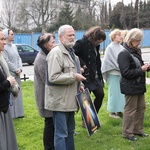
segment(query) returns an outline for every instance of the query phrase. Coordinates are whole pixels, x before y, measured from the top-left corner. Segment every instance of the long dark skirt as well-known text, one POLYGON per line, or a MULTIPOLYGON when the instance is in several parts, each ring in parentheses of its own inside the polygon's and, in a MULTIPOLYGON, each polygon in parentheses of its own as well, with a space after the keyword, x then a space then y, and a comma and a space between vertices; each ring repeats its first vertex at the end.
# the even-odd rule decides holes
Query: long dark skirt
POLYGON ((18 150, 17 142, 15 133, 13 124, 12 119, 10 115, 10 113, 8 109, 7 113, 0 112, 0 150, 18 150))

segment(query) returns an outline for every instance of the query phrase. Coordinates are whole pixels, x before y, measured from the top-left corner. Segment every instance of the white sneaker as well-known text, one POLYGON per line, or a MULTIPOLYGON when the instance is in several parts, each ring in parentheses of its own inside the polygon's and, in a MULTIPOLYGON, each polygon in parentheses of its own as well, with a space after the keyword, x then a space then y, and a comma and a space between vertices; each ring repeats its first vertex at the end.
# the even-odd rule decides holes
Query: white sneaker
POLYGON ((115 118, 116 119, 121 118, 119 116, 114 113, 110 113, 109 115, 111 118, 115 118))

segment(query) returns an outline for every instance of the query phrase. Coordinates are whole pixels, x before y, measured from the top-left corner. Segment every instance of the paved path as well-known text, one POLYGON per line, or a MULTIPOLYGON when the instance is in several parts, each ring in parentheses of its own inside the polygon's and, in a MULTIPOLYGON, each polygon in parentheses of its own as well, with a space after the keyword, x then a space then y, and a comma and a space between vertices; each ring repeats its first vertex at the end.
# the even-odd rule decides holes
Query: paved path
MULTIPOLYGON (((33 82, 34 78, 34 74, 32 72, 31 74, 31 70, 30 72, 29 70, 30 74, 26 74, 27 78, 28 77, 30 78, 26 80, 32 80, 33 82)), ((141 51, 142 49, 142 54, 143 54, 150 53, 150 48, 142 48, 141 51)), ((150 78, 146 78, 146 83, 149 84, 150 84, 150 78)), ((147 54, 147 55, 148 55, 149 54, 147 54)), ((23 78, 23 75, 22 76, 23 78)))
POLYGON ((141 48, 142 53, 150 53, 150 48, 141 48))
POLYGON ((146 83, 149 84, 150 84, 150 78, 146 78, 146 83))
MULTIPOLYGON (((29 80, 34 81, 34 75, 29 75, 28 77, 30 78, 26 80, 29 80)), ((150 78, 146 78, 146 83, 149 84, 150 84, 150 78)))

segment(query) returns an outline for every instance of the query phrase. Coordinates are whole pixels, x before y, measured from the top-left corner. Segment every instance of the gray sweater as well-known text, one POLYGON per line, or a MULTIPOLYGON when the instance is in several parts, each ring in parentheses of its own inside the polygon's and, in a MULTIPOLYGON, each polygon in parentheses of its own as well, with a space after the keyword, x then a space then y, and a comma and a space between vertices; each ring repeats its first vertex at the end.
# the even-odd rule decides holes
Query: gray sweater
POLYGON ((48 110, 47 111, 44 107, 45 103, 44 105, 45 93, 45 82, 46 76, 45 78, 46 74, 46 55, 42 50, 37 54, 34 64, 34 83, 35 97, 38 110, 40 116, 43 117, 52 117, 52 112, 48 110))
POLYGON ((10 73, 11 73, 11 75, 15 77, 16 75, 17 77, 16 71, 18 70, 16 69, 21 69, 22 71, 22 61, 18 53, 17 49, 15 45, 11 43, 7 43, 4 47, 4 50, 3 55, 8 65, 10 73))
POLYGON ((101 68, 103 77, 107 82, 107 73, 108 75, 111 71, 112 72, 118 75, 120 74, 119 68, 117 60, 118 59, 118 55, 123 48, 124 47, 120 44, 114 43, 116 42, 111 42, 107 47, 105 51, 105 53, 104 57, 102 61, 102 66, 101 68))

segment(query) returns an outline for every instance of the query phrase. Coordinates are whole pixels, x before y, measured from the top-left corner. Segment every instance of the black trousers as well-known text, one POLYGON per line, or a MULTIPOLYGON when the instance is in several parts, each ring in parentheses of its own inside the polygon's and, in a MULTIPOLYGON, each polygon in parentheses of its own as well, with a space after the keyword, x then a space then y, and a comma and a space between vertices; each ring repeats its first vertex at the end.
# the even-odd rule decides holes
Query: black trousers
POLYGON ((95 108, 97 112, 98 113, 101 107, 103 100, 104 96, 104 92, 103 87, 99 87, 95 90, 89 92, 93 92, 94 96, 95 96, 94 103, 95 108))
POLYGON ((44 146, 44 150, 54 150, 54 131, 53 118, 51 117, 47 117, 46 119, 45 117, 44 124, 43 139, 44 146))
MULTIPOLYGON (((103 87, 99 87, 95 90, 90 91, 90 94, 92 91, 95 97, 94 102, 94 104, 95 108, 98 115, 98 113, 102 105, 103 100, 104 96, 104 92, 103 87)), ((83 122, 83 118, 82 116, 82 120, 83 122)))
POLYGON ((83 82, 85 86, 85 88, 88 88, 91 94, 91 91, 94 95, 95 96, 94 101, 94 105, 97 112, 98 113, 101 107, 103 100, 104 96, 104 92, 103 88, 104 86, 102 82, 101 82, 99 78, 95 78, 94 80, 90 80, 83 82))

